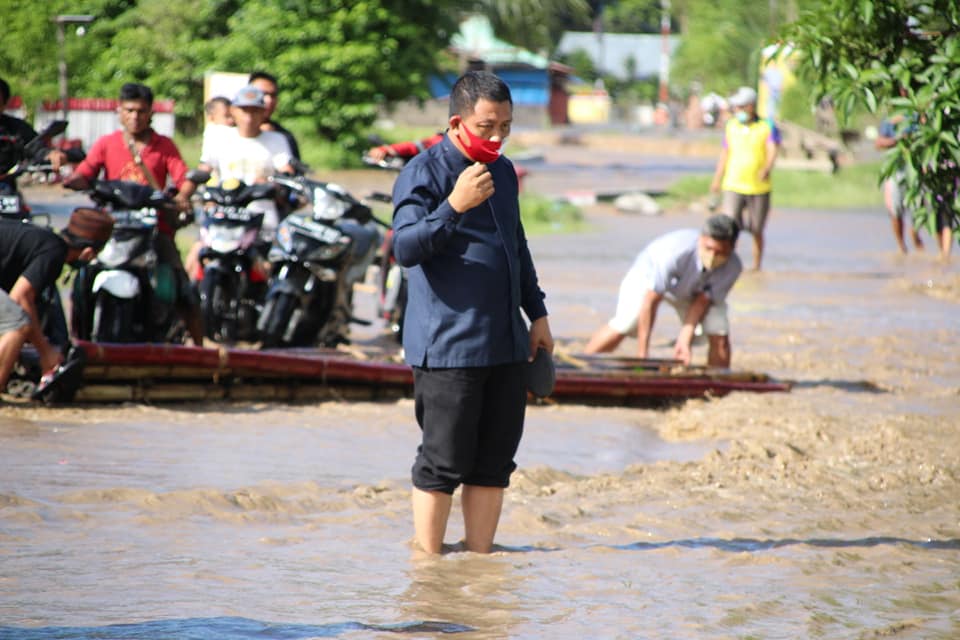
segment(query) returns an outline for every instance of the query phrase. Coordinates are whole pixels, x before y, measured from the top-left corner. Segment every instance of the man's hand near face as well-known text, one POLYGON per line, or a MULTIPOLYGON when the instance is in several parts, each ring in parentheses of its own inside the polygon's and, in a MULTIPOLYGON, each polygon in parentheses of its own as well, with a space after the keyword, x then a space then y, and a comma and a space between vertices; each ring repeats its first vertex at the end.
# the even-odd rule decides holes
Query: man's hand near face
POLYGON ((461 214, 481 204, 493 195, 495 190, 492 177, 486 165, 480 162, 476 162, 464 170, 459 176, 453 190, 448 198, 448 202, 456 212, 461 214))

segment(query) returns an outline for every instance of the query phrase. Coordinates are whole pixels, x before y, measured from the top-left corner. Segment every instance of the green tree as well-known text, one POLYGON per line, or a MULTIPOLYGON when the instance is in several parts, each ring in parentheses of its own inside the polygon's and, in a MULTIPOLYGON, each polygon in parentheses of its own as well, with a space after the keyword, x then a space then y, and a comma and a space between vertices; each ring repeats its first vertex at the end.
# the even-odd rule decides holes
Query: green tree
POLYGON ((4 56, 0 58, 0 73, 31 105, 57 96, 57 47, 52 17, 61 13, 86 13, 96 17, 83 38, 68 36, 66 46, 72 95, 114 96, 124 82, 139 81, 150 85, 158 97, 176 99, 180 124, 200 125, 204 74, 211 70, 244 72, 261 68, 277 75, 283 90, 279 116, 302 132, 314 132, 357 149, 362 143, 361 133, 373 123, 380 103, 427 96, 427 80, 441 60, 461 10, 455 0, 219 0, 51 0, 40 3, 27 0, 0 0, 0 15, 4 16, 4 56))
POLYGON ((220 39, 230 37, 227 19, 242 3, 237 0, 144 0, 125 2, 106 0, 90 30, 91 42, 87 52, 89 61, 77 83, 78 89, 88 95, 115 96, 124 82, 141 82, 150 86, 158 98, 173 99, 181 130, 193 131, 199 128, 201 121, 204 71, 209 69, 220 39))
POLYGON ((573 24, 580 24, 589 20, 590 8, 586 0, 481 0, 480 6, 471 7, 467 12, 482 13, 489 16, 496 33, 499 37, 516 45, 534 51, 542 51, 550 55, 556 48, 563 33, 573 24))
POLYGON ((210 67, 225 70, 265 69, 277 75, 283 88, 280 115, 302 131, 307 127, 331 140, 337 139, 349 147, 358 148, 364 142, 360 134, 374 122, 379 104, 410 98, 426 98, 428 77, 436 68, 438 53, 446 47, 456 26, 450 0, 328 0, 322 3, 303 0, 248 0, 229 18, 230 35, 216 48, 210 67))
POLYGON ((960 149, 960 5, 955 0, 826 0, 802 13, 798 21, 785 30, 784 37, 802 52, 800 71, 803 78, 817 88, 818 95, 832 97, 842 121, 860 105, 873 113, 889 113, 915 123, 914 132, 901 140, 884 165, 881 177, 888 177, 901 167, 907 172, 906 198, 918 214, 918 221, 933 233, 936 227, 935 208, 939 206, 950 215, 954 230, 960 225, 960 207, 956 199, 960 149))
POLYGON ((769 3, 743 2, 736 0, 679 0, 674 4, 684 26, 681 43, 672 61, 671 82, 675 87, 688 87, 695 82, 703 85, 705 90, 725 94, 744 84, 755 85, 757 77, 760 51, 766 42, 769 32, 769 3))
MULTIPOLYGON (((59 50, 56 38, 56 29, 50 18, 59 13, 64 13, 65 1, 52 0, 39 6, 29 0, 0 0, 0 15, 4 16, 3 25, 3 54, 0 58, 0 76, 10 84, 13 94, 22 96, 27 109, 32 110, 44 99, 52 100, 58 96, 58 83, 57 66, 59 50)), ((68 36, 65 42, 68 62, 74 62, 78 43, 72 30, 67 30, 68 36)))
MULTIPOLYGON (((603 11, 603 24, 606 31, 616 33, 659 33, 661 28, 662 8, 661 0, 616 0, 618 1, 605 3, 603 11)), ((674 21, 676 14, 671 15, 671 31, 675 31, 679 28, 678 23, 674 21)))

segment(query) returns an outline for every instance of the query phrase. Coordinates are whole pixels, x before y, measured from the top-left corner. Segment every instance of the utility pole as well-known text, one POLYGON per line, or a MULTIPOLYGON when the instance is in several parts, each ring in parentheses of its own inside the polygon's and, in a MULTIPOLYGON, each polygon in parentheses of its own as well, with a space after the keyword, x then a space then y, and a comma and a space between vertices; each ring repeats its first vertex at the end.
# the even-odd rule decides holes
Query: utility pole
POLYGON ((670 50, 669 42, 670 30, 670 13, 671 5, 670 0, 661 0, 661 50, 659 70, 659 86, 657 112, 657 121, 662 125, 669 124, 669 84, 670 50))
POLYGON ((57 39, 59 51, 59 60, 58 64, 60 97, 61 107, 60 112, 63 120, 68 120, 69 109, 68 100, 69 96, 68 87, 68 75, 65 48, 66 50, 65 25, 69 24, 84 25, 89 24, 94 21, 94 16, 90 15, 57 15, 51 19, 57 26, 57 39))

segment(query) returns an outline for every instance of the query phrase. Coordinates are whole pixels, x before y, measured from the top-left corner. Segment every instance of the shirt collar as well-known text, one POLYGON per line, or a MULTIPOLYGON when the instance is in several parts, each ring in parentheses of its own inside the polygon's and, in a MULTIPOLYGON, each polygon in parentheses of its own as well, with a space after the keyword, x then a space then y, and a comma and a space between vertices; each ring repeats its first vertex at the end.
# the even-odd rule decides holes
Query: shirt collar
POLYGON ((457 169, 461 170, 472 164, 472 161, 463 154, 450 138, 449 131, 444 133, 443 139, 440 144, 444 157, 453 169, 457 169))

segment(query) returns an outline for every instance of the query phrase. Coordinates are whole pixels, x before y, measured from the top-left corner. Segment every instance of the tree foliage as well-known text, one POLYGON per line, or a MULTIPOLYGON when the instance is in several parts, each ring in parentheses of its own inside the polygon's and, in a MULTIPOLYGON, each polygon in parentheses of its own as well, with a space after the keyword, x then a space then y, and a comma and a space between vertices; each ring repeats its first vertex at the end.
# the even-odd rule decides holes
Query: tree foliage
POLYGON ((499 37, 518 46, 534 51, 543 52, 550 56, 558 45, 563 32, 575 25, 589 23, 591 12, 587 0, 482 0, 474 10, 489 16, 496 32, 499 37))
POLYGON ((427 98, 427 79, 436 67, 437 53, 446 47, 457 25, 454 12, 447 10, 450 3, 424 0, 330 0, 320 3, 307 0, 248 0, 229 20, 230 35, 214 52, 214 67, 225 70, 266 69, 278 76, 283 94, 282 115, 303 126, 309 126, 328 139, 337 139, 350 146, 359 144, 361 132, 375 120, 378 104, 414 97, 427 98))
POLYGON ((671 64, 671 82, 675 87, 686 88, 695 83, 702 85, 705 90, 725 94, 732 92, 738 86, 755 84, 758 71, 759 52, 769 39, 771 17, 769 3, 743 2, 736 0, 684 0, 673 3, 676 11, 682 16, 681 22, 684 26, 683 38, 671 64))
MULTIPOLYGON (((662 8, 661 0, 616 0, 618 1, 605 3, 603 11, 603 24, 606 31, 614 33, 659 33, 661 28, 662 8)), ((676 12, 671 14, 671 31, 676 31, 679 25, 675 20, 676 12)))
POLYGON ((40 99, 57 97, 57 46, 52 16, 63 13, 94 15, 96 19, 82 39, 68 33, 66 48, 72 95, 113 97, 124 82, 138 81, 150 85, 158 97, 175 99, 180 122, 201 122, 204 74, 212 70, 242 72, 263 68, 277 76, 283 92, 277 116, 302 131, 310 130, 348 145, 360 145, 361 134, 374 121, 380 103, 427 96, 427 81, 457 24, 460 8, 454 0, 236 0, 50 0, 40 3, 27 0, 0 0, 0 15, 4 15, 4 55, 0 60, 0 72, 31 107, 40 99))
POLYGON ((802 52, 801 75, 816 87, 819 95, 832 97, 842 120, 860 105, 874 113, 887 113, 915 124, 912 133, 902 138, 885 163, 882 177, 888 177, 901 168, 907 173, 906 199, 919 214, 918 220, 933 232, 935 225, 935 209, 939 207, 951 215, 954 228, 960 227, 960 209, 956 200, 960 145, 960 5, 953 0, 825 0, 805 13, 785 31, 785 38, 802 52))

